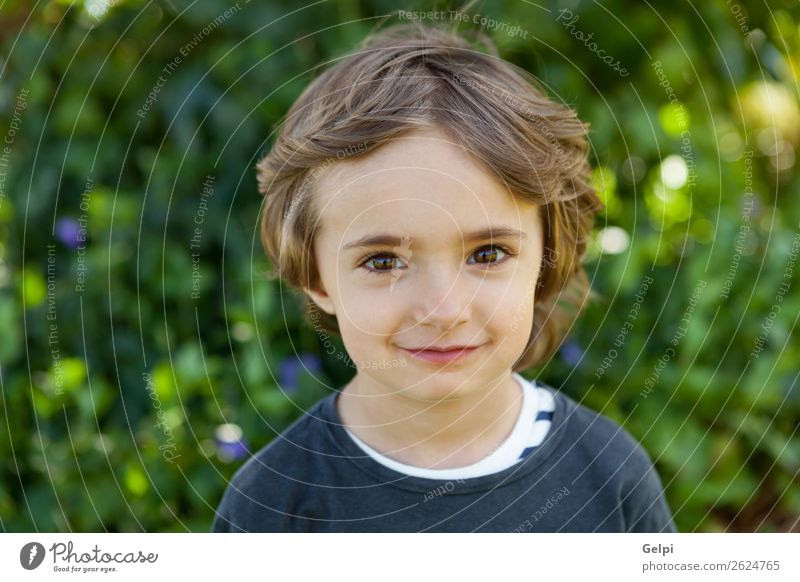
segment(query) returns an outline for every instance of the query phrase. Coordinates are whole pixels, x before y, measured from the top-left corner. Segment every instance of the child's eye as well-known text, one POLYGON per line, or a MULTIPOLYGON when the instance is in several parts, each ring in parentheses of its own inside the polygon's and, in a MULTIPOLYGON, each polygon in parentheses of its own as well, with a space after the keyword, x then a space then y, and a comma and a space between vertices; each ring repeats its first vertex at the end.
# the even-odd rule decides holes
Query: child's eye
POLYGON ((508 250, 501 246, 497 245, 488 245, 479 249, 473 253, 472 257, 478 257, 478 261, 473 264, 484 264, 491 268, 499 265, 505 262, 511 254, 508 250), (498 251, 503 254, 502 258, 498 259, 498 251))
POLYGON ((365 267, 369 273, 378 274, 391 272, 399 258, 389 253, 376 253, 368 257, 362 262, 360 266, 365 267), (374 263, 374 267, 368 267, 369 263, 374 263))
MULTIPOLYGON (((383 252, 374 254, 369 256, 360 263, 360 266, 366 269, 368 273, 375 274, 391 273, 396 268, 402 270, 408 266, 398 266, 397 263, 402 262, 399 258, 392 254, 383 252)), ((507 249, 499 245, 487 245, 475 251, 471 256, 476 258, 475 262, 468 263, 473 264, 484 265, 488 268, 494 268, 506 262, 513 254, 507 249)))

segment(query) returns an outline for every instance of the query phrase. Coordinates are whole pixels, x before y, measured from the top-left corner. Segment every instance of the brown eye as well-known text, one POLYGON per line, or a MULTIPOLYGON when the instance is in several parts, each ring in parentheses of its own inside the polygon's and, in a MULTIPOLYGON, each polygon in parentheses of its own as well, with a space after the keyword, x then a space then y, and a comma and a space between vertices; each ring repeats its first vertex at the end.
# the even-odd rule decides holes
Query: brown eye
POLYGON ((501 247, 493 245, 489 245, 476 251, 472 256, 476 258, 476 264, 485 264, 489 265, 496 264, 503 262, 503 258, 498 258, 498 253, 503 253, 503 255, 509 254, 501 247))
MULTIPOLYGON (((403 270, 407 268, 401 259, 392 254, 382 253, 370 255, 360 263, 360 267, 364 269, 369 273, 378 275, 383 274, 390 273, 396 270, 403 270)), ((469 264, 477 264, 484 265, 488 268, 497 267, 503 264, 510 258, 514 256, 514 254, 502 246, 496 245, 488 245, 475 251, 471 257, 477 259, 474 261, 470 261, 469 264)))
POLYGON ((360 266, 365 269, 368 273, 377 274, 389 273, 396 269, 402 269, 405 267, 397 265, 399 258, 390 254, 376 254, 368 257, 362 262, 360 266))
POLYGON ((376 270, 389 270, 393 269, 395 257, 382 256, 371 258, 368 262, 373 262, 373 268, 376 270))

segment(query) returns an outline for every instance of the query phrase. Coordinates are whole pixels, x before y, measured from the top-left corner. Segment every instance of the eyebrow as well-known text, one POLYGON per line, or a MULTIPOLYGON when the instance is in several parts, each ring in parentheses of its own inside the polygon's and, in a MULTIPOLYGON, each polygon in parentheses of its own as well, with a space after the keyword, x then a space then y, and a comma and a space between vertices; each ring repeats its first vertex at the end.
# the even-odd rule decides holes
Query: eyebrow
MULTIPOLYGON (((527 233, 507 226, 490 226, 464 235, 463 239, 465 243, 502 238, 517 237, 523 240, 527 240, 527 233)), ((375 234, 362 237, 343 246, 343 251, 359 248, 367 248, 377 246, 399 246, 405 243, 414 243, 414 238, 404 240, 400 237, 389 234, 375 234)))

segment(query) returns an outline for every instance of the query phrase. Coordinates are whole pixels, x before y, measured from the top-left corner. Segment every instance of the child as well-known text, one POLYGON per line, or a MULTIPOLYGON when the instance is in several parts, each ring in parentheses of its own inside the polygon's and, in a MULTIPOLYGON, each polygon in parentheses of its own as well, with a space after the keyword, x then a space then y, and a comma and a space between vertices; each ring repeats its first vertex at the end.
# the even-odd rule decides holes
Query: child
POLYGON ((317 532, 676 532, 659 478, 646 452, 622 427, 543 383, 526 380, 520 372, 552 356, 571 321, 564 304, 572 303, 574 320, 590 292, 581 263, 595 214, 603 207, 589 184, 587 129, 570 109, 547 98, 531 79, 495 55, 475 51, 461 35, 411 22, 384 29, 315 80, 294 104, 271 152, 258 164, 259 190, 267 196, 261 238, 279 277, 305 294, 314 328, 340 334, 357 373, 341 391, 333 391, 240 468, 225 492, 213 524, 213 531, 317 532))

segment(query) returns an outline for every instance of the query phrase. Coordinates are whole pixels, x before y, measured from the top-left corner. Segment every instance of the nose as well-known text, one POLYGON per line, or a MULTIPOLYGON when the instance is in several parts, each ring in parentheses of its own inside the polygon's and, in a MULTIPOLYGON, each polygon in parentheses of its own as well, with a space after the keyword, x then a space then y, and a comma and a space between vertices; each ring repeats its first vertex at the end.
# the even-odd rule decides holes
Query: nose
POLYGON ((438 267, 426 269, 422 276, 419 287, 415 290, 416 295, 414 311, 414 318, 416 323, 433 327, 444 330, 454 327, 460 323, 469 321, 472 297, 472 291, 466 282, 461 269, 457 267, 452 268, 444 267, 439 263, 438 267))

